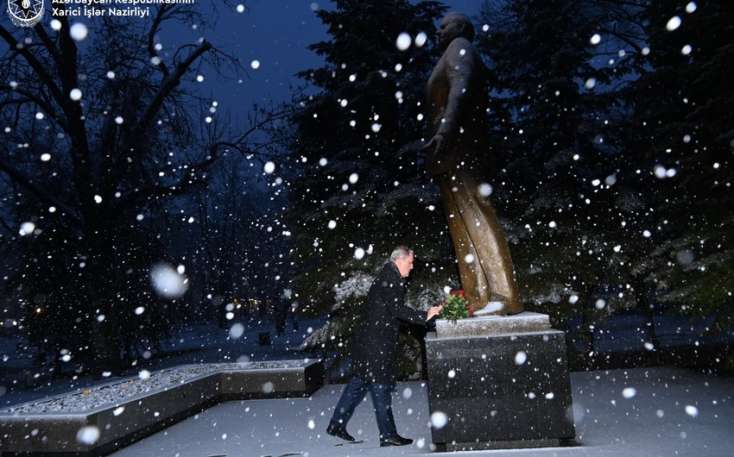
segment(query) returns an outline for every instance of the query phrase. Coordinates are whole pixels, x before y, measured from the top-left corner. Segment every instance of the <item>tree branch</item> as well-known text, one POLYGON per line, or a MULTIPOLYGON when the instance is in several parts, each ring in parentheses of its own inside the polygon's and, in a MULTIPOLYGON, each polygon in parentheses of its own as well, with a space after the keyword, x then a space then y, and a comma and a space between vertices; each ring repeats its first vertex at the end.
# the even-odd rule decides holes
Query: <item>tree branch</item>
POLYGON ((165 100, 180 83, 183 76, 188 70, 191 65, 202 55, 211 49, 212 45, 207 41, 203 41, 199 47, 194 51, 182 62, 177 65, 174 72, 164 79, 158 92, 144 112, 136 127, 137 134, 136 137, 142 138, 147 130, 151 125, 160 108, 165 100))
MULTIPOLYGON (((174 6, 170 5, 161 5, 158 10, 149 31, 147 43, 148 47, 148 51, 151 57, 157 57, 158 53, 155 49, 155 42, 154 44, 155 35, 158 31, 162 22, 165 18, 165 13, 174 6)), ((169 77, 169 70, 163 61, 161 61, 158 66, 158 67, 163 74, 165 79, 169 77)))
POLYGON ((75 211, 55 196, 37 185, 27 176, 0 158, 0 171, 5 173, 15 182, 19 185, 27 189, 40 200, 49 205, 50 206, 55 206, 73 218, 77 224, 79 219, 75 211))
POLYGON ((52 41, 46 32, 43 26, 43 22, 40 22, 34 26, 34 30, 40 38, 42 42, 54 60, 57 67, 61 67, 63 65, 62 58, 56 46, 52 41))
POLYGON ((48 116, 58 123, 62 128, 68 132, 68 125, 65 119, 56 112, 51 104, 31 92, 21 89, 5 85, 0 85, 0 90, 10 92, 15 92, 25 97, 29 101, 34 103, 40 107, 45 113, 48 116))
POLYGON ((61 90, 54 82, 52 77, 46 70, 42 63, 27 49, 23 46, 2 26, 0 26, 0 36, 7 42, 9 46, 23 56, 37 74, 40 79, 49 89, 52 95, 62 108, 66 102, 66 97, 62 94, 61 90))

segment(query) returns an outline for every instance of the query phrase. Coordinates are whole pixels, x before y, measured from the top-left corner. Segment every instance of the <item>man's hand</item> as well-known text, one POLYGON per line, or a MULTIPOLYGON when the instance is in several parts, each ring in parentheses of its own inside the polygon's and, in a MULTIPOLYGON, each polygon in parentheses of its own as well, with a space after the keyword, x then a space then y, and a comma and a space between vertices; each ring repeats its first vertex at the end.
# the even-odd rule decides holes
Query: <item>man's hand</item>
POLYGON ((430 320, 433 317, 439 315, 443 308, 443 305, 437 305, 439 306, 434 306, 429 309, 427 313, 427 317, 426 320, 430 320))

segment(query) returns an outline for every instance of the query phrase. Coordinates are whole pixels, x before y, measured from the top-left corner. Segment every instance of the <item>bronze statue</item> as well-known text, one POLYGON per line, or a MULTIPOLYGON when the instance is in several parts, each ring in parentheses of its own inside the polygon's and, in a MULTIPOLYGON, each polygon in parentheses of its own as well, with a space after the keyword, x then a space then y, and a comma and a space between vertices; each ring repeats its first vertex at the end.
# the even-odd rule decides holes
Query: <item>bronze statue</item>
POLYGON ((438 36, 438 45, 445 50, 427 82, 427 99, 430 110, 433 135, 425 147, 427 154, 426 166, 438 182, 458 263, 461 283, 467 299, 474 310, 485 308, 493 314, 514 314, 524 311, 520 301, 509 250, 504 233, 497 219, 495 212, 486 195, 480 195, 481 178, 478 174, 486 168, 490 153, 486 138, 489 131, 486 119, 488 100, 486 88, 486 68, 472 43, 475 32, 470 20, 463 14, 450 12, 441 20, 438 36), (489 302, 501 302, 503 306, 495 306, 489 302))

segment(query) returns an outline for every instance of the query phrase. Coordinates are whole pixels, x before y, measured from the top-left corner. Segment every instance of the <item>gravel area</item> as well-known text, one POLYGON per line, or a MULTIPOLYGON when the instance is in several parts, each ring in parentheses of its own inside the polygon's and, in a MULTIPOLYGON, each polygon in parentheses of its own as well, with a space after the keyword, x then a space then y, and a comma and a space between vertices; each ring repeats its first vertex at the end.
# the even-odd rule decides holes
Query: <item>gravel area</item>
POLYGON ((150 373, 146 370, 141 370, 137 377, 130 378, 70 392, 39 401, 24 403, 0 410, 0 415, 49 414, 85 413, 107 405, 116 406, 124 403, 131 398, 149 392, 181 384, 201 376, 227 370, 252 370, 294 368, 304 367, 313 361, 305 358, 304 360, 290 360, 235 363, 217 363, 197 365, 186 365, 150 373))

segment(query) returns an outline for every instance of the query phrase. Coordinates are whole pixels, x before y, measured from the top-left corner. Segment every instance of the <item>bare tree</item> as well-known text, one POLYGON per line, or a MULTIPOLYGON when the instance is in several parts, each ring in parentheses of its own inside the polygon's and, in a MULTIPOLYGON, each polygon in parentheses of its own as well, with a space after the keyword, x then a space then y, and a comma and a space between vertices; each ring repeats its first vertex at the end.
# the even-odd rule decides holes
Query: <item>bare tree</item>
POLYGON ((256 157, 264 152, 260 133, 266 125, 283 118, 287 113, 274 111, 260 112, 244 128, 219 127, 211 119, 217 103, 199 96, 188 85, 196 71, 216 71, 223 77, 235 77, 245 71, 239 61, 202 38, 165 52, 157 39, 162 29, 177 22, 187 25, 205 23, 205 18, 194 6, 160 5, 149 23, 132 23, 112 18, 102 18, 84 44, 71 37, 68 19, 58 17, 59 31, 49 30, 42 22, 29 29, 8 29, 0 24, 0 37, 8 46, 0 61, 0 117, 6 137, 0 146, 0 189, 5 196, 0 211, 1 229, 0 244, 22 246, 20 256, 5 267, 11 269, 6 285, 23 300, 24 325, 35 342, 57 360, 59 350, 97 355, 100 360, 119 367, 120 348, 142 331, 152 339, 165 334, 166 321, 161 318, 171 301, 161 301, 149 291, 149 269, 152 263, 166 258, 163 240, 168 201, 190 197, 205 188, 222 155, 229 154, 256 157), (34 230, 17 234, 20 222, 32 222, 34 230), (144 313, 132 313, 142 306, 144 313))

